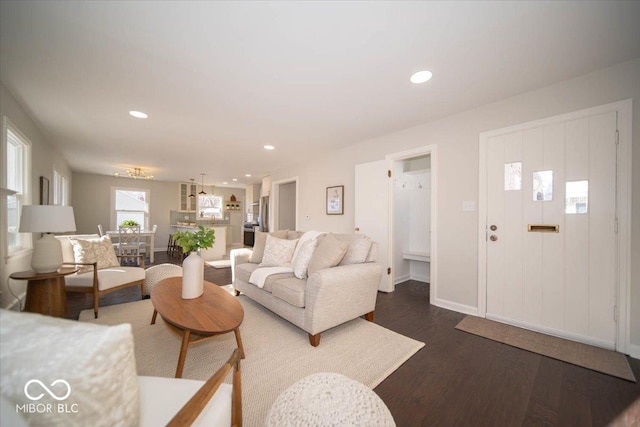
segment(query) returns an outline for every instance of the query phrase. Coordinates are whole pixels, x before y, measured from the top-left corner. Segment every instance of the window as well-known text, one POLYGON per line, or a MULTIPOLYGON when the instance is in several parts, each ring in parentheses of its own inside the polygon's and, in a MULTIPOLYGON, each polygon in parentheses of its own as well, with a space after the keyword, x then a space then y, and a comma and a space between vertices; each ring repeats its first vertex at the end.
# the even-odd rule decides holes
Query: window
POLYGON ((198 195, 198 217, 202 219, 223 219, 223 214, 222 210, 223 204, 223 200, 221 196, 217 196, 212 194, 213 195, 198 195))
POLYGON ((54 169, 53 174, 53 205, 59 205, 66 206, 69 204, 68 195, 68 181, 64 176, 54 169))
POLYGON ((5 119, 6 145, 6 166, 5 187, 3 191, 3 209, 6 213, 6 223, 2 224, 6 236, 6 256, 14 255, 20 251, 31 247, 31 234, 18 232, 22 205, 30 203, 30 185, 29 180, 30 174, 31 144, 22 134, 5 119))
POLYGON ((125 220, 133 220, 140 224, 142 229, 147 229, 149 220, 149 189, 119 188, 112 188, 112 224, 115 228, 125 220))

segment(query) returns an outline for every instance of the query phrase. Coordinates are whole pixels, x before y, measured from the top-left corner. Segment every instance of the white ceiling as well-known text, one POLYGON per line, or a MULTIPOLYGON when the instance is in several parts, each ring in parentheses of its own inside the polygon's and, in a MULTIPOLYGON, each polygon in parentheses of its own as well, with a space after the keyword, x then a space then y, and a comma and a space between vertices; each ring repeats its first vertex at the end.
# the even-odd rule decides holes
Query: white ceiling
POLYGON ((33 117, 49 140, 58 146, 74 170, 108 174, 136 165, 165 181, 185 181, 206 172, 205 184, 219 184, 236 176, 240 183, 256 182, 271 171, 321 154, 325 151, 416 125, 640 56, 640 2, 395 2, 157 2, 145 1, 97 2, 10 2, 2 0, 0 15, 0 77, 6 86, 33 117), (409 83, 411 73, 428 68, 435 74, 431 81, 420 86, 409 83), (127 112, 133 109, 149 113, 147 120, 132 119, 127 112), (275 152, 262 150, 264 144, 276 145, 275 152))

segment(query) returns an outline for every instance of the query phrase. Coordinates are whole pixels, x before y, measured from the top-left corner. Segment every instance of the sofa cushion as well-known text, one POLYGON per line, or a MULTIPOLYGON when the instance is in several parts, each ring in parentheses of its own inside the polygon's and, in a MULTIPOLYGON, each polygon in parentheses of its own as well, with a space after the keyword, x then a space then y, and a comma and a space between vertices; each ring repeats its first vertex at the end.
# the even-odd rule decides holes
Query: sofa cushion
POLYGON ((336 239, 343 242, 347 242, 349 246, 345 255, 339 264, 340 265, 347 265, 361 263, 365 262, 371 249, 372 242, 370 238, 364 235, 352 234, 334 234, 336 239))
POLYGON ((326 234, 317 238, 318 244, 309 263, 308 270, 308 275, 310 276, 317 271, 327 268, 333 267, 338 265, 344 256, 350 244, 337 240, 333 234, 326 234))
POLYGON ((260 264, 261 267, 266 267, 273 266, 271 267, 290 265, 298 240, 290 240, 278 238, 268 235, 266 241, 263 258, 260 264))
POLYGON ((299 279, 295 277, 285 278, 277 280, 272 287, 272 295, 296 307, 305 308, 305 292, 307 280, 303 279, 299 279))
MULTIPOLYGON (((70 238, 69 240, 73 247, 75 263, 90 263, 97 262, 97 268, 101 269, 109 267, 120 266, 111 240, 108 235, 97 239, 80 239, 70 238)), ((87 265, 80 265, 78 272, 82 273, 94 270, 93 266, 87 265)))
POLYGON ((74 321, 29 313, 23 313, 0 310, 0 389, 3 396, 16 405, 34 404, 51 405, 52 411, 25 413, 29 425, 88 426, 137 425, 139 420, 139 392, 136 371, 133 335, 129 324, 106 326, 74 321), (62 403, 68 411, 58 409, 62 403), (24 392, 27 388, 29 396, 24 392))
MULTIPOLYGON (((110 289, 122 285, 136 281, 143 281, 145 278, 145 269, 138 267, 112 267, 98 270, 98 287, 100 291, 110 289)), ((85 273, 78 273, 65 276, 65 285, 72 287, 87 287, 91 288, 93 285, 93 271, 85 273)))
POLYGON ((266 244, 266 240, 267 234, 277 238, 285 239, 287 238, 288 230, 280 230, 270 233, 255 231, 253 251, 251 255, 250 262, 258 264, 262 262, 263 257, 266 244))
POLYGON ((299 231, 297 231, 289 230, 286 238, 289 240, 293 240, 300 239, 304 233, 305 232, 299 231))
POLYGON ((308 240, 302 243, 302 245, 297 251, 292 261, 292 267, 294 271, 294 275, 299 279, 304 279, 308 277, 308 266, 310 262, 318 243, 317 239, 312 240, 308 240))
POLYGON ((259 264, 249 263, 244 263, 236 265, 235 274, 236 278, 248 283, 251 275, 255 269, 259 268, 259 264))
MULTIPOLYGON (((258 264, 248 263, 238 264, 235 271, 236 278, 245 282, 248 283, 251 275, 253 271, 259 268, 258 264)), ((273 287, 274 283, 281 279, 285 279, 294 277, 293 273, 279 273, 268 276, 262 289, 270 293, 272 292, 273 287)))

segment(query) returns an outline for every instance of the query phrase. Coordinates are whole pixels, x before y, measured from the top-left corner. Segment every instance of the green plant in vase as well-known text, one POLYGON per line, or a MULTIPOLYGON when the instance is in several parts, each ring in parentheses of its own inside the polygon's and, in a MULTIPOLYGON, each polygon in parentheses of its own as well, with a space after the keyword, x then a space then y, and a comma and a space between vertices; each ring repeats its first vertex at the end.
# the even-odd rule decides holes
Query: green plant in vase
POLYGON ((197 231, 194 232, 185 230, 176 232, 174 235, 176 242, 182 249, 185 254, 190 253, 182 262, 183 271, 182 284, 182 299, 191 299, 200 297, 204 291, 204 261, 199 254, 200 249, 207 249, 212 247, 215 240, 214 229, 199 226, 197 231))
POLYGON ((207 249, 212 247, 215 241, 215 230, 212 228, 206 228, 202 226, 199 226, 197 231, 182 230, 175 233, 174 236, 176 242, 182 249, 185 254, 203 249, 207 249))

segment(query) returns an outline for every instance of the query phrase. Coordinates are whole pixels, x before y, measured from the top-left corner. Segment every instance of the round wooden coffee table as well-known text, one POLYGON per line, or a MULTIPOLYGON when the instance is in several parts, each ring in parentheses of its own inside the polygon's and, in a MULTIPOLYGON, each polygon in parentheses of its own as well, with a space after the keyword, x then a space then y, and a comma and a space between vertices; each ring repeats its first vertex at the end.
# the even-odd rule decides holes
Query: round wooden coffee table
POLYGON ((155 324, 158 312, 166 322, 181 331, 183 335, 181 348, 175 378, 181 378, 187 349, 190 342, 194 342, 217 335, 234 331, 241 358, 245 358, 239 327, 244 317, 244 309, 237 299, 220 287, 204 280, 204 293, 200 297, 192 299, 181 299, 182 277, 173 277, 159 281, 151 290, 151 300, 154 307, 154 311, 151 324, 155 324))

